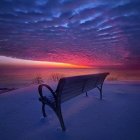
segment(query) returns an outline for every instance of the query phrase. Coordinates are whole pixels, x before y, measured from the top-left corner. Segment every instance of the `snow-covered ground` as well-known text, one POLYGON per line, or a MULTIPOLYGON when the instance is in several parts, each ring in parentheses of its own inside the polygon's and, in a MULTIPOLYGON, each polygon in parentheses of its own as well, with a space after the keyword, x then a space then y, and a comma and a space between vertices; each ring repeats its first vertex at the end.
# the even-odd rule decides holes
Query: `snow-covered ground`
POLYGON ((66 132, 62 132, 59 122, 53 111, 49 107, 45 107, 48 114, 48 118, 44 119, 41 119, 42 116, 41 111, 41 104, 38 100, 37 86, 32 86, 25 88, 5 93, 0 95, 0 140, 63 140, 119 140, 140 140, 140 84, 115 84, 105 83, 103 89, 103 101, 99 100, 99 93, 96 89, 89 92, 89 96, 87 98, 84 94, 70 100, 62 104, 62 110, 65 123, 67 129, 66 132))

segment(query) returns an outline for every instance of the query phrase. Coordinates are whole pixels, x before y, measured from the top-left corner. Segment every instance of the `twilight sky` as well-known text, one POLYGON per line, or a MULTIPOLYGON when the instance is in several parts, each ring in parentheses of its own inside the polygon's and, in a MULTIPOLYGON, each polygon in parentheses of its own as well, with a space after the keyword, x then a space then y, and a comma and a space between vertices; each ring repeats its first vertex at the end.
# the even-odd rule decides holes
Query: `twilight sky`
POLYGON ((101 65, 99 66, 108 65, 121 65, 125 67, 134 67, 138 68, 140 59, 140 0, 0 0, 0 54, 1 58, 9 57, 23 59, 27 60, 46 61, 61 62, 82 65, 101 65))

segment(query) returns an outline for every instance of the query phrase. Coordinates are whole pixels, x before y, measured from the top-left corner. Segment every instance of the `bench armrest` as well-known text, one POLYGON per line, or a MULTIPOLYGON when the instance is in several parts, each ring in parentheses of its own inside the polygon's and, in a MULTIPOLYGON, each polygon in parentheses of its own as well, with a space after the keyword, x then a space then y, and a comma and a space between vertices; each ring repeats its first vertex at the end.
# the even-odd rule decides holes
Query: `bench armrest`
POLYGON ((45 95, 44 97, 42 91, 43 87, 46 87, 48 90, 49 88, 49 90, 53 96, 56 101, 56 95, 52 88, 48 85, 46 84, 43 84, 39 85, 38 89, 40 97, 43 99, 44 99, 45 95))

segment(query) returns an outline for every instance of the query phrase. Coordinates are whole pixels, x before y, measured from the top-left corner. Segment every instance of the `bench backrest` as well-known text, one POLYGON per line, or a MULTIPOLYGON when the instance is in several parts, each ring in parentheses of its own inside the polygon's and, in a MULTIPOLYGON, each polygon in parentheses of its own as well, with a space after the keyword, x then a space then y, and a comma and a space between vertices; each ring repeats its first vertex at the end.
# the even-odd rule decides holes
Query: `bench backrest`
POLYGON ((98 85, 102 85, 104 81, 104 80, 109 73, 102 73, 98 74, 94 74, 78 76, 70 77, 61 78, 59 81, 58 86, 56 92, 57 97, 58 97, 60 102, 63 102, 80 94, 88 91, 98 86, 98 85))

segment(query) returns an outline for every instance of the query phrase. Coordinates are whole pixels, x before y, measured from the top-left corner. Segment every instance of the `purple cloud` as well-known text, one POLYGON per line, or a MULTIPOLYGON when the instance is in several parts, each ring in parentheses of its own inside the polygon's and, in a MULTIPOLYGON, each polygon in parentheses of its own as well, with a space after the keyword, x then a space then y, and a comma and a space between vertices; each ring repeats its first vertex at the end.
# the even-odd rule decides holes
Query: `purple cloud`
POLYGON ((82 63, 89 65, 102 65, 105 63, 109 65, 119 64, 126 66, 134 64, 138 66, 140 62, 138 62, 140 54, 139 47, 140 49, 140 42, 139 38, 140 34, 140 4, 139 0, 130 0, 120 1, 108 0, 110 1, 102 0, 81 0, 83 1, 75 0, 24 0, 1 0, 0 3, 0 55, 21 58, 25 59, 53 61, 75 63, 75 64, 82 63))

